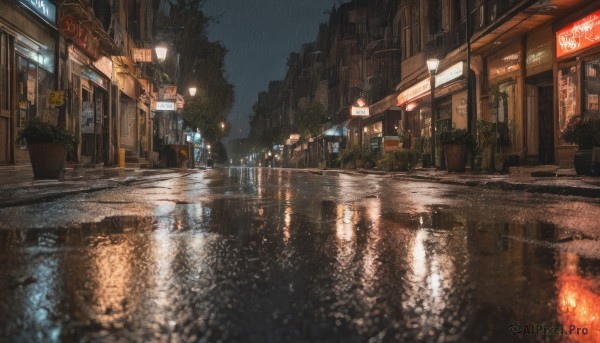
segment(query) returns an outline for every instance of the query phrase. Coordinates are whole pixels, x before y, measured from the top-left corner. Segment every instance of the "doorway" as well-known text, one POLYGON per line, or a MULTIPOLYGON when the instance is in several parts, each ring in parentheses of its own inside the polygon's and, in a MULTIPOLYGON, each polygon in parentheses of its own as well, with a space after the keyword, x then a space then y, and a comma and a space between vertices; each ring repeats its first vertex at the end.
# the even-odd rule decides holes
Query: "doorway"
POLYGON ((539 85, 539 93, 538 102, 539 110, 538 114, 539 122, 539 159, 541 164, 549 164, 554 163, 554 123, 553 100, 553 84, 545 84, 543 85, 539 85))
POLYGON ((554 114, 553 87, 552 72, 548 72, 529 77, 526 81, 527 85, 527 153, 530 164, 550 164, 554 163, 554 114))

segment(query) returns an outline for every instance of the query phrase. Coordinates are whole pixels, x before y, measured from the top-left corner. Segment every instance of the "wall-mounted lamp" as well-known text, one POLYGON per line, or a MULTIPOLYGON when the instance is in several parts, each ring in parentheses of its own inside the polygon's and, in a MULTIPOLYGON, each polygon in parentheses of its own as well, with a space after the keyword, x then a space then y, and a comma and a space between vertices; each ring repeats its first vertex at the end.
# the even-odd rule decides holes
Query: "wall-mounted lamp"
POLYGON ((358 98, 357 101, 356 100, 358 106, 360 107, 364 107, 366 105, 366 101, 362 98, 358 98))
POLYGON ((155 51, 157 58, 159 62, 164 62, 168 49, 166 45, 162 43, 160 43, 155 47, 155 51))

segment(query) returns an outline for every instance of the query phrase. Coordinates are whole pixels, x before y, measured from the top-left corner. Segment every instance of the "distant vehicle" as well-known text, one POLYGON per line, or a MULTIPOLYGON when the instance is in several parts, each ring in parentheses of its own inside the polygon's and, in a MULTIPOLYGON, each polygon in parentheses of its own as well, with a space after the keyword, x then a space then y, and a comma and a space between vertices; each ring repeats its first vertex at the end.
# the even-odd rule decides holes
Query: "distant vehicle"
POLYGON ((206 167, 210 168, 214 168, 214 162, 212 158, 208 158, 206 162, 206 167))

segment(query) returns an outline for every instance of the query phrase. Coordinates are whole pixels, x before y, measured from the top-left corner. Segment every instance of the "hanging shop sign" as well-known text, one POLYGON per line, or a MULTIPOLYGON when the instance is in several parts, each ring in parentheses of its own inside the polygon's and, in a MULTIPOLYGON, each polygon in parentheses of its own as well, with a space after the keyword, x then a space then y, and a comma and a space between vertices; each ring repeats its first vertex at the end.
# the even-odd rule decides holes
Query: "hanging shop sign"
POLYGON ((577 21, 558 31, 556 35, 556 50, 557 58, 579 51, 597 44, 600 40, 600 10, 599 10, 577 21))
POLYGON ((99 39, 96 37, 76 19, 70 15, 67 15, 59 19, 59 30, 64 36, 70 39, 90 57, 94 59, 98 59, 99 39))
POLYGON ((46 0, 21 0, 18 2, 39 16, 45 21, 51 24, 56 25, 56 5, 51 2, 52 1, 46 0))
POLYGON ((135 48, 137 49, 132 49, 133 61, 138 62, 151 63, 152 61, 152 49, 139 49, 135 48))
POLYGON ((351 116, 368 117, 370 113, 369 108, 370 107, 364 107, 352 106, 351 109, 351 116))
POLYGON ((175 111, 176 107, 174 102, 170 101, 159 101, 157 102, 156 103, 156 111, 175 111))

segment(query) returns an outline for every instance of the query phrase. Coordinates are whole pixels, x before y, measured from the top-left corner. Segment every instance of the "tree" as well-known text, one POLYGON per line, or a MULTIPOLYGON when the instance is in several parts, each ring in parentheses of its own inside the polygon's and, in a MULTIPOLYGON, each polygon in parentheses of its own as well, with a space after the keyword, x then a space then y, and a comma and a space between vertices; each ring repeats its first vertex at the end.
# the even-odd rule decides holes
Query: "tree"
POLYGON ((304 136, 309 136, 307 135, 315 136, 320 133, 322 128, 322 124, 327 121, 327 112, 325 106, 319 102, 312 102, 305 108, 300 112, 299 117, 299 125, 300 133, 304 136))
POLYGON ((206 16, 202 11, 202 7, 206 0, 171 0, 168 18, 163 18, 163 25, 170 27, 183 27, 180 38, 175 41, 176 48, 179 53, 179 76, 177 84, 180 93, 187 93, 187 89, 193 85, 198 89, 196 96, 186 98, 186 103, 183 114, 186 123, 194 129, 199 129, 204 137, 208 141, 216 144, 220 139, 229 133, 228 124, 225 129, 221 127, 221 123, 227 123, 227 116, 234 102, 234 88, 225 77, 225 57, 228 51, 220 42, 212 42, 208 40, 208 25, 218 19, 206 16))

